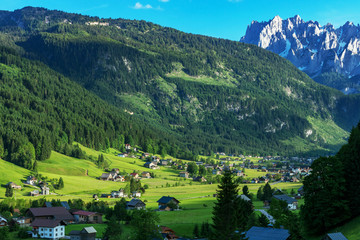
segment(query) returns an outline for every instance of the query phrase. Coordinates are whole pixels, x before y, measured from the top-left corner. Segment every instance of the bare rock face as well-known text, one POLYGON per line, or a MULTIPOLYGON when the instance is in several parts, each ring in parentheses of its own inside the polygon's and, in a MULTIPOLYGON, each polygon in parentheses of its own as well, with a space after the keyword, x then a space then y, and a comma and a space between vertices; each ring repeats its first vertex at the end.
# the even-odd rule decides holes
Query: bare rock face
POLYGON ((241 38, 241 42, 253 44, 276 53, 292 62, 298 68, 314 78, 323 73, 330 72, 335 72, 350 78, 360 74, 360 25, 356 26, 352 23, 348 22, 336 29, 330 24, 322 26, 317 22, 311 21, 306 22, 297 15, 295 17, 284 20, 277 16, 267 22, 259 22, 253 21, 248 27, 245 36, 241 38))

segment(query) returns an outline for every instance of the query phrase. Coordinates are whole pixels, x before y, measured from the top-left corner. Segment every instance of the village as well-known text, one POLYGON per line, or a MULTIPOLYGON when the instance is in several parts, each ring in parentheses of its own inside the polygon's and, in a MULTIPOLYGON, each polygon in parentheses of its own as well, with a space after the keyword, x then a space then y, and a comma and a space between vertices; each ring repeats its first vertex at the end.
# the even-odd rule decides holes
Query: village
MULTIPOLYGON (((22 228, 27 229, 27 236, 33 238, 40 238, 59 239, 64 237, 70 239, 98 239, 104 232, 97 233, 97 229, 110 221, 108 209, 115 209, 119 202, 125 211, 146 210, 162 213, 181 214, 190 214, 186 203, 193 198, 186 198, 176 194, 176 189, 197 189, 204 188, 214 189, 205 194, 195 194, 193 200, 207 212, 211 210, 207 205, 212 205, 217 196, 215 188, 226 171, 230 171, 239 185, 249 187, 250 191, 245 194, 239 192, 239 197, 251 204, 253 209, 264 214, 270 223, 274 223, 274 219, 267 211, 271 205, 271 198, 286 202, 289 211, 298 211, 302 201, 301 197, 303 193, 301 185, 301 180, 311 172, 310 165, 312 160, 308 158, 257 157, 240 155, 236 156, 223 153, 217 153, 212 157, 201 157, 196 161, 182 160, 141 152, 127 144, 127 151, 122 153, 114 153, 105 155, 108 160, 126 163, 128 167, 124 170, 120 167, 108 168, 93 179, 99 183, 108 183, 117 188, 107 192, 99 191, 88 193, 92 202, 75 205, 78 200, 59 201, 55 199, 64 197, 59 186, 63 180, 47 177, 41 174, 35 175, 29 175, 19 184, 8 182, 4 187, 13 189, 14 193, 19 192, 24 187, 33 189, 27 196, 35 202, 39 202, 36 206, 25 209, 14 208, 10 215, 2 216, 2 224, 10 226, 16 224, 22 228), (264 185, 274 189, 270 197, 263 198, 264 185), (173 184, 169 184, 170 178, 162 175, 167 172, 171 174, 173 184), (149 189, 149 184, 160 183, 165 183, 149 189), (293 186, 291 191, 277 186, 293 186), (163 195, 153 195, 152 191, 162 191, 163 195), (73 226, 81 226, 84 228, 69 231, 73 226), (131 168, 135 162, 140 167, 131 168), (53 200, 47 202, 48 197, 53 200)), ((162 222, 160 232, 165 239, 190 239, 178 237, 184 234, 173 230, 172 226, 162 222)), ((87 168, 86 175, 90 174, 87 168)))

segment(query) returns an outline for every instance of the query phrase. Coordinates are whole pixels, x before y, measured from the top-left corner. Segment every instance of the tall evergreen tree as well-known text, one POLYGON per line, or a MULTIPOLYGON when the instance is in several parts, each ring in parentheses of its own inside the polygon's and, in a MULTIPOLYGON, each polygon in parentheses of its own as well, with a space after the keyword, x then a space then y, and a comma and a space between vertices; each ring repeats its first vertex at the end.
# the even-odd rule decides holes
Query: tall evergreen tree
POLYGON ((238 196, 239 186, 234 180, 232 175, 230 171, 226 171, 220 182, 219 188, 217 191, 217 201, 213 209, 213 233, 210 239, 229 239, 227 240, 236 239, 240 239, 240 235, 235 230, 243 230, 238 227, 243 222, 241 221, 245 216, 239 213, 241 206, 240 201, 238 196))
POLYGON ((111 217, 111 219, 107 222, 107 226, 105 230, 104 237, 110 240, 116 240, 121 239, 121 236, 123 232, 122 226, 121 224, 117 222, 115 217, 111 217))
POLYGON ((60 177, 58 183, 58 189, 60 189, 64 188, 64 182, 62 177, 60 177))
POLYGON ((14 190, 9 183, 6 188, 5 196, 8 197, 13 197, 14 191, 14 190))
POLYGON ((263 199, 269 201, 270 201, 272 197, 272 192, 273 194, 271 187, 269 183, 267 182, 264 187, 263 190, 263 199))
POLYGON ((199 231, 199 229, 198 224, 195 224, 193 231, 193 236, 194 238, 198 238, 200 236, 199 231))
POLYGON ((126 208, 126 202, 125 198, 121 198, 121 200, 116 202, 115 207, 114 205, 113 216, 119 221, 128 221, 129 219, 129 217, 126 208))
POLYGON ((157 238, 160 235, 158 227, 159 217, 157 213, 152 211, 142 210, 133 210, 132 213, 132 217, 131 224, 133 227, 135 233, 134 240, 149 240, 157 238))
POLYGON ((349 203, 350 211, 353 217, 360 215, 360 202, 358 198, 360 195, 360 134, 360 121, 358 126, 352 130, 347 144, 342 147, 337 155, 338 158, 341 159, 342 164, 343 164, 345 184, 346 187, 345 196, 349 203))
POLYGON ((36 173, 38 172, 37 160, 35 160, 33 164, 32 170, 36 173))
POLYGON ((262 227, 268 227, 269 221, 267 217, 263 214, 262 214, 258 217, 259 225, 262 227))
POLYGON ((313 162, 312 167, 313 170, 311 175, 307 176, 304 180, 304 204, 301 208, 301 216, 303 225, 309 234, 321 234, 340 223, 349 218, 350 214, 349 207, 349 203, 345 197, 346 186, 343 171, 343 167, 341 161, 336 157, 321 157, 313 162))
POLYGON ((247 185, 245 185, 242 190, 244 195, 248 197, 250 196, 249 190, 247 185))

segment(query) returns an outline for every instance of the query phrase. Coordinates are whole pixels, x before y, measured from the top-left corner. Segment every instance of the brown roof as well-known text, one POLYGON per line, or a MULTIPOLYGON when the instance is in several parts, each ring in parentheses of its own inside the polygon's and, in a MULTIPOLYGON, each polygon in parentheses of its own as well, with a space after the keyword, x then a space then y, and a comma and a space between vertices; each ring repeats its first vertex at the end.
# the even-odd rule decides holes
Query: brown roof
POLYGON ((74 220, 73 217, 66 208, 62 207, 53 207, 49 208, 29 208, 29 210, 28 210, 32 215, 34 217, 51 217, 57 220, 74 220))
POLYGON ((31 224, 31 226, 36 227, 44 227, 53 228, 60 225, 65 225, 63 221, 59 220, 45 219, 35 219, 31 224))

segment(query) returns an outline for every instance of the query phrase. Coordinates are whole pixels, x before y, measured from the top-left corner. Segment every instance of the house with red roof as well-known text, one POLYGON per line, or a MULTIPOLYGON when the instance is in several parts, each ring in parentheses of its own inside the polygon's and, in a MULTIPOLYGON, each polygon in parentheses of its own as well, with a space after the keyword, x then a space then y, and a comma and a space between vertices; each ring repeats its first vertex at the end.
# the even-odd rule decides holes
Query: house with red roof
POLYGON ((130 176, 132 176, 134 178, 139 178, 139 174, 137 173, 131 173, 130 176))

